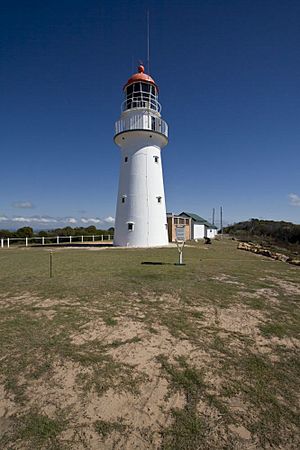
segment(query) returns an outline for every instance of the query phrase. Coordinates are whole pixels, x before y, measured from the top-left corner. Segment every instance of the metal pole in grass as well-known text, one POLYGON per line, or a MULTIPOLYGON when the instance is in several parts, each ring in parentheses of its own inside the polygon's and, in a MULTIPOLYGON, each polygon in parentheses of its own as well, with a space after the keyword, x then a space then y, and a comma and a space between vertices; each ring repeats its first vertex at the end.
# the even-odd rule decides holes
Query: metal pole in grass
POLYGON ((176 240, 177 249, 179 254, 179 259, 178 263, 175 263, 175 265, 180 265, 178 266, 185 265, 183 262, 183 248, 185 244, 185 241, 182 241, 176 240))
POLYGON ((183 262, 183 248, 185 244, 185 225, 180 225, 176 227, 176 242, 177 248, 179 255, 179 262, 175 264, 180 266, 185 265, 183 262))
POLYGON ((50 257, 49 261, 50 267, 50 278, 54 277, 53 276, 53 253, 54 252, 50 251, 50 257))

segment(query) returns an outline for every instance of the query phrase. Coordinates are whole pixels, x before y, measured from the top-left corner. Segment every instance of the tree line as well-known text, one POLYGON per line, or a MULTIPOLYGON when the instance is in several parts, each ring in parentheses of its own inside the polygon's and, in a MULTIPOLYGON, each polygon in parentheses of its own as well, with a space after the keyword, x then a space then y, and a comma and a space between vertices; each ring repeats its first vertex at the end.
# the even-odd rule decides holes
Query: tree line
POLYGON ((233 235, 242 239, 245 238, 257 237, 278 243, 300 245, 300 225, 289 222, 282 221, 262 220, 253 218, 249 220, 241 222, 225 227, 223 232, 233 235))
POLYGON ((107 230, 98 229, 94 226, 82 227, 77 227, 73 228, 69 226, 62 228, 58 228, 51 230, 43 230, 35 232, 31 227, 26 226, 14 231, 2 229, 0 231, 0 238, 22 238, 29 237, 27 238, 36 237, 44 237, 67 236, 71 236, 94 235, 105 235, 114 233, 114 228, 112 227, 107 230))

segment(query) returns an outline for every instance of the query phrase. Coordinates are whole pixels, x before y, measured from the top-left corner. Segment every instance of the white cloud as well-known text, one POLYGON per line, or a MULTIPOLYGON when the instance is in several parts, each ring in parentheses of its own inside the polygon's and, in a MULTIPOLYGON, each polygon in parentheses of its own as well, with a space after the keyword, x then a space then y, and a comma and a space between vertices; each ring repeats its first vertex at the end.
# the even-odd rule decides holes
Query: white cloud
POLYGON ((6 220, 9 220, 13 222, 28 223, 39 223, 43 224, 52 223, 56 223, 59 221, 55 218, 46 216, 45 217, 41 216, 36 216, 26 217, 18 216, 6 220))
POLYGON ((115 222, 115 218, 111 217, 113 216, 108 216, 108 217, 104 219, 104 221, 111 224, 115 222))
POLYGON ((292 206, 300 206, 300 196, 294 193, 290 193, 288 196, 289 200, 289 204, 292 206))
POLYGON ((77 224, 89 225, 110 224, 114 224, 114 218, 110 216, 103 219, 96 217, 83 217, 79 218, 73 217, 63 217, 41 216, 40 215, 28 216, 24 215, 8 217, 3 212, 0 216, 0 223, 5 223, 5 226, 15 228, 15 227, 30 226, 38 228, 40 227, 42 228, 59 227, 63 227, 67 225, 75 226, 77 224))
POLYGON ((98 218, 81 218, 81 222, 86 224, 89 223, 93 223, 95 224, 102 223, 102 220, 98 218))
POLYGON ((34 208, 34 205, 29 201, 19 201, 12 203, 12 205, 15 208, 26 209, 30 209, 34 208))
POLYGON ((33 220, 33 218, 17 217, 15 217, 11 219, 14 222, 25 222, 23 223, 32 222, 33 220))

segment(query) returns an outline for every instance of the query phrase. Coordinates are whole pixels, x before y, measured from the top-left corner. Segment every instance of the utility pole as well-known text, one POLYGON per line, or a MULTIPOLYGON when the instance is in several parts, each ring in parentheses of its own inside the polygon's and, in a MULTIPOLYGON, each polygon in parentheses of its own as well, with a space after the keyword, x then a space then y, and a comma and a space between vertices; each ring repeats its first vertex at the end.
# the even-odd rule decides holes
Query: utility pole
POLYGON ((212 225, 215 225, 215 208, 213 208, 212 215, 212 225))

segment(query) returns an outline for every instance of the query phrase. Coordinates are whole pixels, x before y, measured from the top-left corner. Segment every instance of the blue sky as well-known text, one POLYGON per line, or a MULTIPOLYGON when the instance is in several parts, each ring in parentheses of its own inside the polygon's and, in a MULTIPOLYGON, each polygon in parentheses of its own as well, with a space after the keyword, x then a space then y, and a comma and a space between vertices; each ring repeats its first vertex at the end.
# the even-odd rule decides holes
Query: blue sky
POLYGON ((50 2, 12 0, 8 2, 0 0, 0 165, 0 228, 32 225, 36 228, 50 228, 65 224, 76 226, 93 224, 105 228, 113 225, 118 181, 120 152, 113 142, 114 123, 119 117, 123 86, 140 60, 146 61, 146 10, 150 9, 151 47, 151 74, 159 86, 163 118, 169 123, 170 143, 163 151, 163 162, 167 209, 171 212, 191 211, 210 220, 213 207, 223 206, 225 222, 229 223, 253 217, 300 222, 300 99, 299 95, 300 65, 300 2, 296 0, 150 1, 54 0, 50 2))

